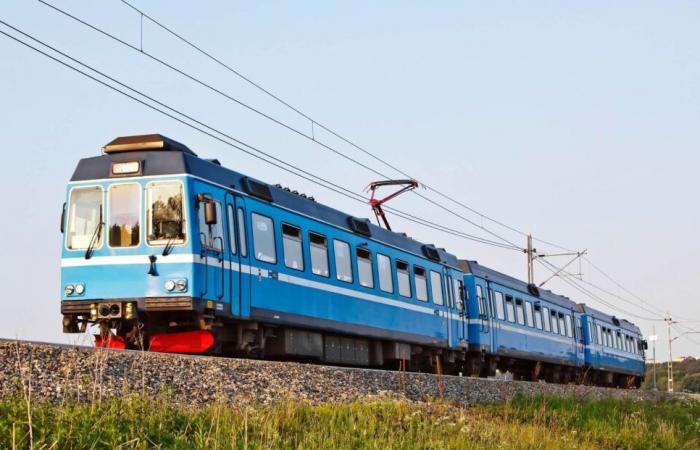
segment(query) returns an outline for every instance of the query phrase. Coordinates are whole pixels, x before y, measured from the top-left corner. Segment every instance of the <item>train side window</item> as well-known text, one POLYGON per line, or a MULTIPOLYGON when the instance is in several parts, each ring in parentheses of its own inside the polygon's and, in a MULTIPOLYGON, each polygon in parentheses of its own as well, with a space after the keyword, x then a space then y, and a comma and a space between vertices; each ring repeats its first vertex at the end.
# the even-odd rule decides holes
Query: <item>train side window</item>
POLYGON ((622 346, 622 340, 620 332, 617 332, 616 336, 617 338, 616 343, 617 341, 617 348, 621 350, 623 349, 622 346))
POLYGON ((352 283, 353 281, 353 276, 350 255, 350 247, 348 243, 334 239, 333 244, 335 258, 336 274, 336 278, 341 281, 352 283))
POLYGON ((302 246, 302 236, 301 229, 295 226, 284 223, 282 225, 282 235, 284 259, 285 266, 295 270, 304 271, 304 262, 302 246))
POLYGON ((568 315, 565 315, 566 333, 567 337, 573 337, 573 327, 571 315, 566 314, 568 315))
POLYGON ((550 323, 550 313, 549 308, 543 306, 542 310, 544 330, 548 332, 552 331, 551 330, 550 323))
POLYGON ((230 253, 235 255, 237 251, 235 231, 234 210, 233 205, 229 204, 227 206, 228 232, 229 244, 230 253))
POLYGON ((638 349, 637 342, 635 338, 636 337, 630 337, 630 343, 632 347, 631 350, 632 353, 637 354, 638 354, 638 349))
POLYGON ((480 316, 487 316, 487 311, 482 286, 477 284, 476 287, 477 304, 480 316))
POLYGON ((566 328, 566 324, 563 313, 559 313, 559 331, 560 335, 565 336, 567 333, 566 328))
POLYGON ((551 311, 551 320, 552 332, 555 334, 559 334, 559 323, 556 311, 551 311))
POLYGON ((494 297, 496 305, 496 314, 498 319, 503 320, 505 319, 505 315, 503 301, 503 295, 500 291, 495 291, 495 297, 494 297))
POLYGON ((534 327, 534 321, 532 303, 526 301, 525 304, 525 308, 527 325, 530 327, 534 327))
POLYGON ((459 279, 455 278, 453 281, 453 297, 455 300, 455 307, 460 310, 464 310, 464 301, 462 298, 462 292, 464 292, 463 281, 459 279))
POLYGON ((597 324, 596 323, 597 338, 598 344, 601 345, 603 344, 602 333, 602 329, 601 325, 597 324))
POLYGON ((246 257, 248 253, 247 248, 246 232, 245 221, 245 214, 242 208, 237 208, 238 228, 238 243, 240 247, 240 252, 241 256, 246 257))
POLYGON ((425 269, 415 265, 413 269, 414 273, 414 278, 416 294, 416 298, 421 301, 428 301, 427 292, 427 282, 426 278, 425 269))
POLYGON ((614 345, 614 340, 612 332, 612 330, 608 328, 607 331, 608 341, 608 345, 610 348, 614 348, 615 344, 614 345))
POLYGON ((542 321, 542 311, 540 306, 535 304, 534 309, 534 313, 535 325, 537 329, 542 330, 543 326, 542 321))
POLYGON ((371 252, 367 248, 358 247, 356 250, 359 284, 364 287, 370 288, 374 287, 372 260, 371 252))
POLYGON ((311 262, 312 272, 316 275, 325 277, 329 277, 328 245, 326 236, 317 233, 311 232, 309 234, 309 249, 311 262))
POLYGON ((169 242, 173 244, 183 244, 186 239, 186 221, 183 206, 183 186, 181 182, 159 182, 150 184, 146 187, 147 195, 147 211, 146 215, 147 229, 147 242, 151 245, 165 245, 169 242))
POLYGON ((109 247, 131 247, 138 246, 140 242, 140 236, 141 186, 137 183, 111 185, 108 190, 109 202, 108 200, 109 209, 108 220, 107 224, 109 232, 109 247))
POLYGON ((524 309, 523 304, 523 300, 519 299, 516 299, 516 313, 517 323, 521 325, 525 325, 524 309))
POLYGON ((442 280, 441 275, 437 272, 430 270, 430 279, 432 296, 434 304, 439 305, 444 305, 444 302, 442 288, 442 280))
POLYGON ((391 261, 389 257, 383 254, 379 253, 377 255, 377 260, 379 279, 379 285, 381 290, 385 292, 394 293, 393 282, 391 266, 391 261))
POLYGON ((406 297, 411 297, 411 289, 410 284, 408 267, 408 263, 402 261, 396 260, 397 279, 398 285, 400 295, 406 297))
POLYGON ((276 253, 275 242, 274 225, 271 218, 256 213, 252 213, 251 215, 253 227, 253 247, 256 260, 257 259, 264 262, 275 264, 277 260, 276 253))
POLYGON ((515 322, 515 312, 514 308, 513 297, 509 295, 506 295, 506 308, 507 320, 511 322, 515 322))
POLYGON ((223 237, 223 221, 222 210, 220 202, 214 201, 216 213, 218 219, 216 223, 212 225, 206 225, 205 208, 203 203, 200 203, 198 214, 199 218, 199 224, 200 240, 203 247, 209 248, 218 251, 222 251, 223 237))

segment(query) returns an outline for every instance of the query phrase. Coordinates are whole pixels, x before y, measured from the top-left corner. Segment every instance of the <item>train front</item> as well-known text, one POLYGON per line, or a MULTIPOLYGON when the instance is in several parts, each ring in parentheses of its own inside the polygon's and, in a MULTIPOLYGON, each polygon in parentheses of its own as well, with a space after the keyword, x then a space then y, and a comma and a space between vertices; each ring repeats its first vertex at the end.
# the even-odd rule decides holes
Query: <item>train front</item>
POLYGON ((193 269, 192 230, 188 218, 186 156, 193 153, 183 145, 159 135, 150 135, 116 139, 106 146, 102 156, 81 159, 68 186, 61 222, 63 237, 61 264, 61 309, 64 333, 81 333, 94 325, 95 345, 116 348, 148 348, 165 351, 202 352, 212 345, 213 339, 203 324, 207 316, 206 306, 193 298, 193 269))

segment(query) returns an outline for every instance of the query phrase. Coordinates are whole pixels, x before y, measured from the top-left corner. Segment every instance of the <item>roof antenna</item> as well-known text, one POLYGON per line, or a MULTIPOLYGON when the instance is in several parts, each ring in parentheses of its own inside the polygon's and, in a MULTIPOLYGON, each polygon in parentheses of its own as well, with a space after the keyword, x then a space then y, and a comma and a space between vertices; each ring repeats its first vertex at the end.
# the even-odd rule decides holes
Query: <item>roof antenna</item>
POLYGON ((406 179, 402 180, 392 180, 376 181, 369 184, 365 191, 371 191, 371 196, 369 201, 378 223, 381 227, 382 221, 386 229, 391 231, 391 228, 382 207, 383 204, 405 192, 411 191, 419 186, 418 180, 410 179, 406 179), (377 188, 384 186, 402 186, 399 190, 383 198, 375 198, 377 188))

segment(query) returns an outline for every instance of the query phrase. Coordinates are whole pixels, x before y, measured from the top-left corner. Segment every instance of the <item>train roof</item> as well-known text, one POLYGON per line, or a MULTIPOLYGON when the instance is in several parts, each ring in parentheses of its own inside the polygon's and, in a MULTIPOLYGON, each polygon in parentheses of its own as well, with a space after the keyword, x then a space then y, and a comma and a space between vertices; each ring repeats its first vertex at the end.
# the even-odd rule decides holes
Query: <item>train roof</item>
POLYGON ((216 160, 207 160, 199 157, 183 144, 160 135, 155 134, 141 137, 149 143, 145 149, 138 136, 115 139, 104 147, 105 155, 81 159, 73 174, 71 182, 102 179, 119 178, 112 173, 112 163, 140 161, 140 171, 138 176, 156 176, 189 174, 210 182, 242 191, 260 199, 262 193, 268 195, 272 203, 293 211, 325 222, 417 255, 440 261, 459 270, 458 257, 431 244, 425 244, 408 237, 404 234, 387 230, 371 223, 366 218, 356 218, 336 209, 317 202, 313 199, 285 190, 278 185, 274 186, 224 167, 216 160))
POLYGON ((583 303, 577 305, 579 312, 589 315, 593 317, 624 329, 641 335, 641 331, 639 327, 625 319, 621 319, 615 316, 612 316, 606 313, 602 312, 583 303))
MULTIPOLYGON (((528 288, 528 283, 480 264, 476 261, 461 261, 463 270, 476 276, 522 292, 532 296, 528 288)), ((574 309, 577 304, 568 297, 556 294, 548 290, 539 289, 539 298, 550 302, 556 305, 569 309, 574 309)))

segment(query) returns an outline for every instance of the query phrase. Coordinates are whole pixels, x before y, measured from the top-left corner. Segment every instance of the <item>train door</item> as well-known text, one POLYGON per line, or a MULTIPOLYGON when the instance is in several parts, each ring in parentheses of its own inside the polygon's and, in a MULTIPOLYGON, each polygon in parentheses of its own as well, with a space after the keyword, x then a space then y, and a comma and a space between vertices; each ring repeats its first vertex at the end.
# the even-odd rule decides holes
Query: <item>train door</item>
POLYGON ((447 330, 450 347, 454 347, 461 343, 466 343, 467 339, 467 317, 464 299, 464 294, 463 283, 461 279, 455 278, 449 270, 444 269, 444 281, 447 305, 447 330))
POLYGON ((225 256, 224 229, 225 220, 222 207, 223 199, 208 193, 201 193, 196 196, 196 204, 199 226, 200 258, 203 274, 199 297, 211 300, 222 301, 226 298, 225 265, 226 260, 225 256))
POLYGON ((229 248, 228 255, 230 271, 228 271, 227 282, 232 316, 248 317, 250 313, 250 303, 249 299, 250 287, 250 265, 249 246, 247 235, 245 201, 243 197, 226 194, 226 211, 229 248))

